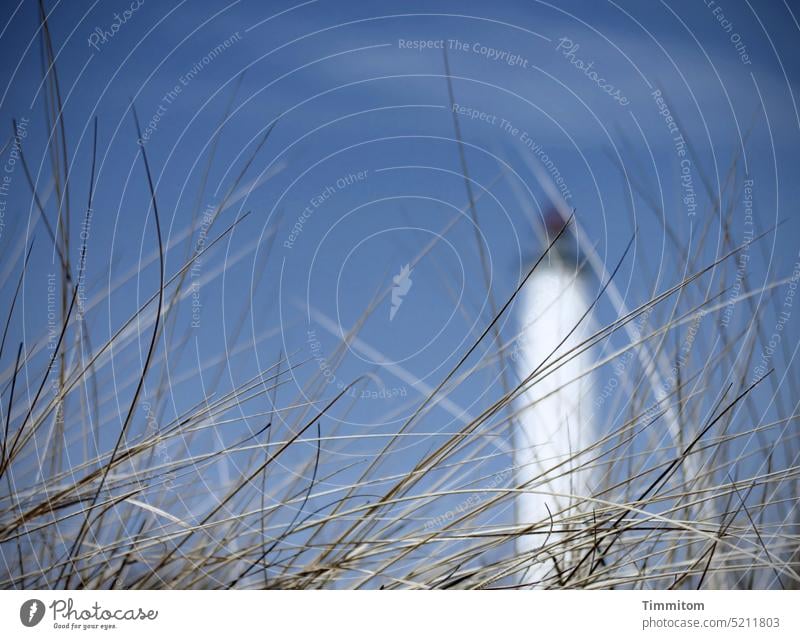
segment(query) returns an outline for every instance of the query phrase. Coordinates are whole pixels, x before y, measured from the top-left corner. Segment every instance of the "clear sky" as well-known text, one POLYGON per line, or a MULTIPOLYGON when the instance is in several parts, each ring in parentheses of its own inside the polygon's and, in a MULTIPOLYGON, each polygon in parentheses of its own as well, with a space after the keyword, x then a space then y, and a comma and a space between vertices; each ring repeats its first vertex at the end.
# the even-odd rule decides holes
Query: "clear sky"
MULTIPOLYGON (((73 263, 77 263, 89 183, 93 118, 98 122, 96 189, 86 250, 87 317, 95 343, 103 343, 155 289, 157 281, 156 235, 131 107, 135 103, 157 188, 169 277, 184 264, 188 254, 249 212, 231 234, 200 259, 187 284, 194 287, 181 302, 177 330, 187 344, 160 361, 166 374, 148 379, 147 396, 168 384, 169 417, 242 383, 284 355, 298 369, 279 393, 279 403, 302 402, 305 382, 335 361, 340 337, 352 329, 376 295, 384 295, 345 355, 323 397, 360 374, 368 377, 347 409, 341 408, 330 428, 344 435, 395 431, 430 388, 435 387, 508 297, 541 247, 539 218, 551 206, 537 169, 564 198, 610 272, 635 231, 635 242, 614 280, 630 309, 675 283, 747 239, 749 200, 741 185, 751 179, 753 230, 768 235, 750 252, 748 289, 790 276, 800 249, 798 157, 798 7, 796 2, 680 1, 617 2, 451 1, 168 2, 115 0, 98 2, 46 2, 64 108, 71 179, 73 263), (477 227, 469 213, 444 65, 445 49, 476 207, 477 227), (213 225, 203 224, 203 210, 219 205, 245 168, 239 188, 213 225), (719 192, 731 223, 727 237, 711 204, 719 192), (411 281, 393 301, 390 288, 408 263, 411 281), (735 191, 727 180, 734 161, 735 191)), ((27 120, 23 145, 38 191, 53 221, 56 208, 51 166, 43 152, 47 137, 36 2, 2 5, 0 111, 9 136, 12 118, 27 120)), ((0 231, 2 300, 10 300, 26 247, 36 238, 22 293, 21 320, 12 324, 9 344, 47 340, 47 274, 55 271, 55 257, 20 165, 13 169, 0 231)), ((115 355, 102 391, 101 422, 115 434, 148 342, 150 327, 144 323, 115 355)), ((456 431, 461 413, 476 415, 502 391, 497 366, 485 366, 419 425, 420 431, 456 431)), ((240 410, 245 419, 219 436, 229 443, 258 428, 271 403, 264 396, 240 410)), ((503 341, 511 341, 520 324, 512 306, 498 325, 503 341)), ((604 297, 597 309, 599 322, 609 322, 618 312, 604 297)), ((14 347, 0 361, 0 383, 9 381, 14 347)), ((733 327, 743 328, 751 311, 737 305, 733 327)), ((794 318, 784 340, 790 356, 798 334, 794 318)), ((680 313, 703 300, 699 293, 679 302, 680 313)), ((415 458, 436 442, 417 437, 415 458)), ((355 459, 374 445, 343 447, 355 459)), ((722 328, 709 322, 702 332, 710 341, 722 328)), ((717 293, 722 280, 715 275, 702 285, 717 293)), ((31 363, 29 388, 44 359, 31 363)), ((782 350, 773 362, 790 371, 782 350)), ((469 363, 478 365, 488 349, 480 349, 469 363)), ((724 273, 730 286, 735 262, 724 273)))

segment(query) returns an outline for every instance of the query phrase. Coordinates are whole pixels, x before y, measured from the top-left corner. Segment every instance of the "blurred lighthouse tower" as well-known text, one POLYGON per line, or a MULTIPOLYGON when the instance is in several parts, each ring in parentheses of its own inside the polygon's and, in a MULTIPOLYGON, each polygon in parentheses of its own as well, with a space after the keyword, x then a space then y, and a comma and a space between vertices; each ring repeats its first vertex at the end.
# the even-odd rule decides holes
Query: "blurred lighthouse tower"
MULTIPOLYGON (((557 360, 593 333, 590 314, 584 317, 591 304, 588 270, 583 267, 575 236, 568 228, 538 266, 521 292, 518 319, 520 330, 516 361, 519 377, 524 380, 535 370, 540 369, 517 402, 518 425, 514 434, 514 463, 516 471, 516 485, 533 492, 521 492, 515 502, 516 523, 521 527, 532 526, 531 534, 517 537, 517 555, 530 568, 519 572, 519 584, 545 585, 556 572, 556 561, 562 571, 570 559, 560 551, 550 553, 547 549, 564 548, 558 542, 564 538, 563 528, 575 529, 575 522, 567 522, 581 512, 576 506, 580 496, 590 494, 590 472, 581 466, 587 460, 578 453, 597 439, 592 419, 592 408, 589 393, 592 383, 591 374, 585 374, 592 367, 589 353, 571 354, 561 361, 557 360)), ((547 245, 564 226, 565 220, 554 208, 545 217, 547 245)))

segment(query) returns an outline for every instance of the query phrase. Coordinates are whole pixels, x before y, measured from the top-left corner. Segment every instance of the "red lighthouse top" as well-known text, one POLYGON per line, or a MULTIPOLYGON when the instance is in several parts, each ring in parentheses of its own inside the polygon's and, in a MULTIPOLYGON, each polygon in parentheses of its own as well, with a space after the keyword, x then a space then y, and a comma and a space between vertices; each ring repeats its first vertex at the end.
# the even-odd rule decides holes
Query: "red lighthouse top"
POLYGON ((550 241, 561 231, 566 222, 556 208, 551 206, 544 214, 544 223, 547 234, 550 241))
MULTIPOLYGON (((550 261, 556 260, 564 265, 573 268, 580 268, 580 252, 578 248, 577 239, 572 229, 568 228, 561 235, 550 251, 550 261)), ((544 212, 544 248, 546 248, 562 230, 567 222, 555 207, 551 206, 544 212)))

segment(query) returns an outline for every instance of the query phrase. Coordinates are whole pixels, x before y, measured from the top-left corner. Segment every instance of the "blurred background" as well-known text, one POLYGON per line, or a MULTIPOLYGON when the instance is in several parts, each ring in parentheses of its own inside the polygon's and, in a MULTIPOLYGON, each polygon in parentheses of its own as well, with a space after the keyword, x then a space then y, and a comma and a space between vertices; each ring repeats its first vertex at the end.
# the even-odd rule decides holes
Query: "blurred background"
POLYGON ((361 2, 23 2, 2 8, 4 164, 0 196, 0 293, 5 331, 0 359, 0 416, 5 427, 0 528, 2 586, 344 587, 489 586, 514 584, 514 552, 513 435, 526 374, 517 356, 526 339, 537 338, 514 295, 559 228, 544 221, 554 210, 571 223, 571 271, 586 270, 594 331, 583 390, 592 409, 594 497, 612 502, 635 499, 699 433, 710 432, 690 469, 665 478, 663 498, 637 507, 698 525, 688 532, 633 530, 630 546, 614 545, 617 567, 549 576, 553 585, 648 587, 709 585, 697 556, 717 567, 717 587, 780 587, 796 583, 797 489, 797 320, 793 299, 800 272, 797 162, 798 6, 793 2, 361 2), (708 550, 723 530, 734 537, 724 550, 708 550))

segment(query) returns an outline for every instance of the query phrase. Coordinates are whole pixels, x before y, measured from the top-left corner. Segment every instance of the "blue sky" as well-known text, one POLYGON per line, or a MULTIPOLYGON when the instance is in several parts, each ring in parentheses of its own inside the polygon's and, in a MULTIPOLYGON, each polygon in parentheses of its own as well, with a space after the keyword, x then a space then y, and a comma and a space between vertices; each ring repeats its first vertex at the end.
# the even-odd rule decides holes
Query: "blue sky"
MULTIPOLYGON (((303 383, 335 356, 340 334, 353 328, 367 305, 467 204, 440 49, 401 48, 400 40, 446 42, 456 102, 483 117, 459 117, 469 171, 479 200, 477 229, 466 214, 412 271, 413 284, 392 321, 387 295, 359 334, 364 343, 346 353, 336 380, 368 374, 367 389, 403 392, 410 402, 363 398, 337 417, 342 433, 397 428, 426 387, 434 387, 492 316, 476 242, 477 230, 487 256, 495 305, 503 304, 539 247, 536 219, 550 204, 534 172, 543 157, 526 145, 523 131, 565 179, 578 220, 610 271, 636 229, 636 242, 615 280, 631 308, 678 281, 687 264, 674 243, 696 258, 695 269, 726 252, 703 185, 719 193, 735 156, 737 179, 752 178, 758 233, 784 219, 780 232, 769 232, 749 264, 752 287, 790 275, 798 253, 798 84, 797 3, 699 2, 321 2, 145 2, 92 47, 93 33, 108 32, 131 2, 48 3, 69 135, 75 248, 88 189, 92 118, 99 119, 97 183, 86 267, 89 297, 101 300, 87 316, 99 342, 107 338, 155 290, 154 224, 129 104, 134 103, 143 127, 157 118, 145 147, 155 175, 167 253, 166 272, 175 273, 200 237, 200 228, 188 233, 195 213, 219 204, 271 125, 275 129, 246 172, 241 191, 207 233, 210 240, 245 212, 249 217, 201 260, 199 326, 192 327, 191 295, 182 302, 179 323, 189 347, 166 359, 171 409, 176 415, 211 392, 204 383, 221 375, 218 393, 271 366, 281 352, 299 367, 295 378, 280 391, 285 403, 302 396, 303 383), (688 215, 674 137, 653 93, 660 90, 692 150, 690 175, 698 210, 688 215), (198 194, 212 146, 217 148, 205 192, 198 194), (231 99, 232 112, 217 143, 215 133, 231 99), (293 242, 289 235, 308 206, 312 208, 293 242), (652 200, 664 208, 664 221, 650 210, 652 200), (625 105, 601 87, 611 84, 625 105)), ((5 59, 21 63, 4 65, 2 113, 9 134, 11 117, 31 119, 24 149, 51 216, 55 209, 45 145, 36 5, 30 1, 4 5, 0 43, 5 59)), ((54 260, 21 170, 17 169, 0 239, 1 271, 17 273, 25 247, 36 237, 31 267, 24 283, 24 320, 13 325, 13 341, 42 339, 46 328, 46 279, 54 260)), ((105 388, 103 416, 114 425, 147 345, 148 327, 113 358, 114 379, 121 389, 105 388)), ((497 370, 489 368, 452 395, 461 408, 476 414, 499 394, 497 370)), ((722 208, 733 206, 733 243, 743 242, 742 193, 728 194, 722 208)), ((451 431, 460 422, 440 407, 425 426, 451 431)), ((517 325, 512 309, 500 326, 505 340, 513 337, 517 325)), ((597 309, 602 322, 615 318, 615 309, 603 301, 597 309)), ((241 414, 268 410, 264 397, 241 414)), ((16 274, 3 282, 4 300, 14 288, 16 274)), ((0 370, 4 382, 13 363, 4 357, 0 370)), ((257 429, 258 420, 247 417, 245 429, 257 429)), ((236 441, 240 429, 223 436, 236 441)))

